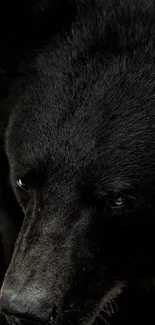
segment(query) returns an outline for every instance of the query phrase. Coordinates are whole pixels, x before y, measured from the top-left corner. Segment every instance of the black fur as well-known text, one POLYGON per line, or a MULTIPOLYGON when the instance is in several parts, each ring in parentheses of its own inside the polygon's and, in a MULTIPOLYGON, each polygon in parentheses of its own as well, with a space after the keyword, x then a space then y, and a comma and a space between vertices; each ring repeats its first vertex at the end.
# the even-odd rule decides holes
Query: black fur
MULTIPOLYGON (((51 32, 52 37, 41 41, 40 48, 23 68, 25 72, 21 78, 17 80, 2 106, 8 117, 8 122, 4 128, 5 148, 10 168, 10 181, 17 200, 25 215, 11 262, 4 280, 0 302, 2 312, 23 319, 46 323, 53 317, 54 324, 91 324, 111 301, 121 293, 124 288, 132 284, 142 272, 153 275, 155 191, 155 141, 154 137, 155 121, 155 96, 154 92, 155 78, 155 39, 154 35, 155 23, 155 10, 154 1, 121 0, 92 0, 86 1, 71 1, 68 23, 63 25, 63 32, 51 32), (23 183, 23 189, 17 185, 19 178, 23 183)), ((36 8, 48 8, 48 2, 44 6, 39 2, 36 8)))

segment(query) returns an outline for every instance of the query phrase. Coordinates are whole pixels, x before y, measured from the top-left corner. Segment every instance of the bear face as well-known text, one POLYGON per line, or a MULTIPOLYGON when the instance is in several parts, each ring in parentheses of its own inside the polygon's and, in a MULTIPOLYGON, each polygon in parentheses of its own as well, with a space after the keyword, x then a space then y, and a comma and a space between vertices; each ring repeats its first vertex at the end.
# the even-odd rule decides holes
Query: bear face
MULTIPOLYGON (((12 109, 6 133, 6 151, 10 167, 10 180, 16 196, 25 216, 15 247, 13 256, 2 286, 0 303, 2 312, 27 321, 46 322, 83 324, 92 323, 107 303, 120 294, 138 268, 145 263, 150 263, 153 251, 154 235, 154 163, 154 131, 155 119, 154 106, 155 102, 154 91, 155 70, 152 38, 142 39, 140 32, 144 36, 154 25, 150 17, 150 25, 141 29, 142 17, 138 21, 134 20, 138 5, 134 8, 126 2, 123 8, 121 3, 118 12, 111 14, 110 23, 106 8, 100 12, 100 6, 97 1, 85 11, 81 10, 69 33, 51 41, 33 60, 22 86, 13 91, 12 109), (120 17, 126 14, 127 5, 133 13, 128 22, 130 29, 119 28, 127 22, 119 22, 120 17), (139 34, 130 34, 134 22, 139 34), (109 34, 114 43, 108 42, 109 34), (103 30, 99 29, 103 23, 103 30), (117 23, 114 18, 118 18, 117 23)), ((150 9, 146 8, 147 16, 150 9)))

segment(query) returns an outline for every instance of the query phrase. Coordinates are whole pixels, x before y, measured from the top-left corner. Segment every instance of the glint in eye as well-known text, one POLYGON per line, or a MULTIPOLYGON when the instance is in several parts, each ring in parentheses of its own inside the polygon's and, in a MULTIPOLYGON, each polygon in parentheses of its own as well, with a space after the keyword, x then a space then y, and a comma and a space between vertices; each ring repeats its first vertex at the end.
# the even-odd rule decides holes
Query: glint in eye
POLYGON ((118 197, 115 201, 116 202, 114 202, 116 207, 122 207, 124 205, 125 201, 126 200, 122 197, 118 197))
POLYGON ((16 182, 17 186, 23 190, 28 191, 28 187, 27 186, 22 178, 19 178, 16 182))

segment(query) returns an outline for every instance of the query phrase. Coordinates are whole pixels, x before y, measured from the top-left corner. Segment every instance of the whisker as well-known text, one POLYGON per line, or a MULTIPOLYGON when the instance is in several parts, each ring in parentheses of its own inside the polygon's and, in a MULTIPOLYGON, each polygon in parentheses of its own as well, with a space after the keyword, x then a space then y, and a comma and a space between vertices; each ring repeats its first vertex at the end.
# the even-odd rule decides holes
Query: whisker
POLYGON ((100 314, 96 317, 98 318, 104 322, 105 324, 109 325, 108 321, 100 314))
POLYGON ((107 314, 109 315, 107 316, 111 316, 111 315, 108 308, 106 306, 106 310, 105 308, 102 308, 102 311, 107 314))

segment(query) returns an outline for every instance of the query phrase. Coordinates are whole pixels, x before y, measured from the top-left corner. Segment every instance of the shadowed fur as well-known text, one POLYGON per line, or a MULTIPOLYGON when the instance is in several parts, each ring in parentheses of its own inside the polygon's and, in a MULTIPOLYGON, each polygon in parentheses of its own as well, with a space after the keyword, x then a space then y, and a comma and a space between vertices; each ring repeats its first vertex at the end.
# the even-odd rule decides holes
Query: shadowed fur
POLYGON ((155 140, 154 136, 155 124, 155 96, 154 92, 155 74, 154 32, 155 26, 155 15, 154 1, 103 0, 85 1, 73 1, 75 17, 72 19, 70 28, 50 39, 45 46, 40 49, 26 68, 26 73, 13 87, 5 103, 5 107, 10 110, 5 136, 5 148, 10 168, 10 181, 16 197, 24 213, 24 219, 16 243, 12 259, 4 280, 1 296, 1 308, 3 313, 13 315, 20 319, 32 320, 47 323, 55 310, 54 324, 70 324, 79 325, 92 323, 113 299, 117 297, 144 264, 151 268, 154 241, 155 179, 155 140))

